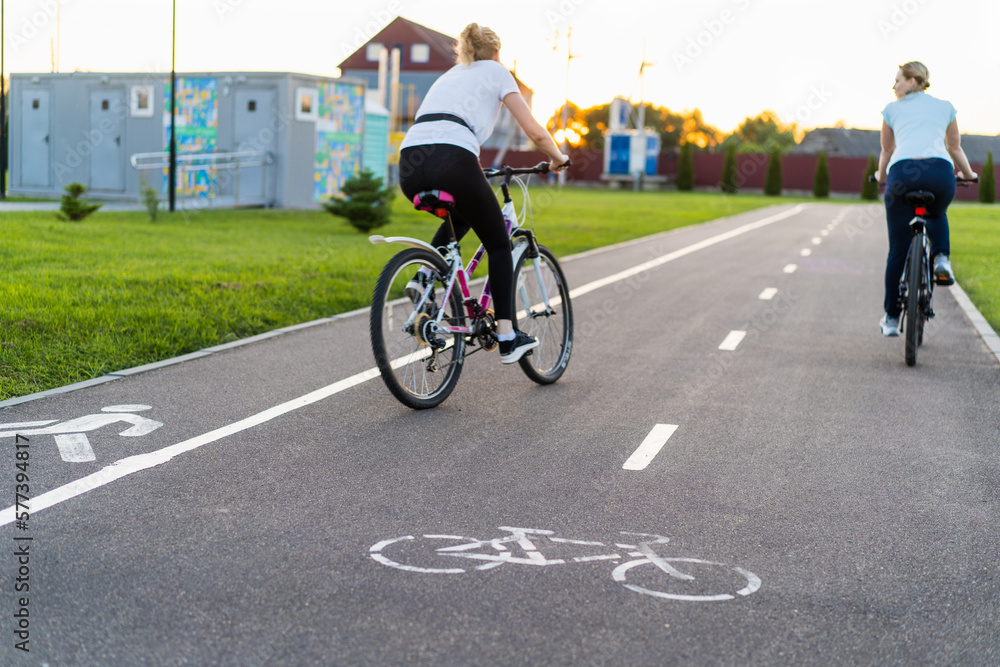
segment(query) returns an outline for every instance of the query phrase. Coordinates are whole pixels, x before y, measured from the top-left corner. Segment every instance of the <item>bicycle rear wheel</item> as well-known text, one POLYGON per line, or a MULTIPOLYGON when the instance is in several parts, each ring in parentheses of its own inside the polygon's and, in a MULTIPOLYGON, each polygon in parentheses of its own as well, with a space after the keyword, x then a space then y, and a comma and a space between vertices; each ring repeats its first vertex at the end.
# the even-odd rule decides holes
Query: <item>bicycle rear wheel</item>
POLYGON ((904 340, 906 365, 911 366, 916 365, 917 351, 922 339, 923 314, 921 304, 921 277, 926 271, 922 234, 916 234, 911 241, 907 263, 907 295, 905 305, 904 340))
POLYGON ((448 267, 439 257, 423 249, 414 248, 405 250, 393 257, 381 272, 374 290, 370 315, 370 336, 376 364, 389 391, 403 404, 414 409, 432 408, 444 401, 455 387, 461 373, 466 341, 461 334, 442 335, 435 332, 433 322, 440 311, 444 310, 442 322, 457 325, 462 321, 463 306, 457 293, 446 294, 442 278, 448 274, 448 267), (421 268, 433 275, 433 290, 418 312, 413 301, 403 291, 421 268))
POLYGON ((565 278, 553 253, 547 247, 538 245, 539 253, 538 258, 531 258, 524 253, 515 268, 515 324, 517 328, 538 340, 540 345, 518 361, 527 377, 540 384, 551 384, 558 380, 565 371, 572 350, 573 324, 571 302, 565 278), (547 296, 548 307, 543 295, 547 296))

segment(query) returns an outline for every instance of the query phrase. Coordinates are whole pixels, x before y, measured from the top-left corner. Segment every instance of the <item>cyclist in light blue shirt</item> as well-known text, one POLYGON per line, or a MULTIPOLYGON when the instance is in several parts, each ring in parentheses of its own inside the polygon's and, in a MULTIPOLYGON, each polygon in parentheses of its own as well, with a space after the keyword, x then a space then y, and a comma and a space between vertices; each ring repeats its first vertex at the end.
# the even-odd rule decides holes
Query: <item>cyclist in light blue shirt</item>
POLYGON ((935 202, 927 208, 926 220, 934 266, 933 273, 938 284, 950 285, 955 282, 948 257, 950 253, 949 234, 946 211, 956 192, 955 168, 966 179, 977 178, 963 150, 956 120, 956 111, 952 104, 923 92, 930 86, 928 69, 922 63, 914 61, 900 66, 893 88, 897 100, 888 104, 882 112, 881 149, 877 174, 879 182, 886 185, 885 198, 889 240, 889 248, 885 277, 884 317, 879 323, 884 336, 898 336, 900 309, 898 302, 898 283, 904 267, 911 236, 908 223, 914 211, 904 201, 905 192, 923 190, 935 194, 935 202))

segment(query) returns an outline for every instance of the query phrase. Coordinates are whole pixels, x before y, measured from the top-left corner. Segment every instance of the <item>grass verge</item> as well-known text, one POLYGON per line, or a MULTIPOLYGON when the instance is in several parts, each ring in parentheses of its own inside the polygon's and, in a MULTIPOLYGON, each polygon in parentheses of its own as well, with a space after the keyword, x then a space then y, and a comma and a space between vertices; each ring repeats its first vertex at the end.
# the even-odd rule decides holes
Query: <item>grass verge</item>
POLYGON ((949 208, 949 219, 952 265, 958 282, 995 331, 1000 331, 1000 207, 987 205, 969 205, 957 204, 949 208))
MULTIPOLYGON (((0 224, 0 258, 5 268, 0 287, 0 400, 50 389, 368 305, 375 277, 398 246, 374 245, 344 222, 322 211, 224 210, 162 215, 158 223, 150 223, 144 212, 100 212, 80 223, 59 222, 51 212, 5 213, 0 224)), ((534 221, 542 241, 562 256, 795 199, 747 195, 729 196, 713 193, 645 192, 536 188, 532 188, 534 221)), ((977 304, 996 283, 996 244, 976 262, 957 252, 954 257, 958 275, 977 304), (992 260, 993 273, 981 289, 963 273, 985 271, 992 260)), ((401 196, 393 202, 392 224, 376 233, 430 239, 437 224, 433 217, 414 211, 401 196)), ((983 236, 990 208, 980 218, 956 213, 953 233, 983 236)), ((980 244, 955 239, 956 249, 980 244)), ((472 254, 476 244, 466 242, 464 252, 472 254)))

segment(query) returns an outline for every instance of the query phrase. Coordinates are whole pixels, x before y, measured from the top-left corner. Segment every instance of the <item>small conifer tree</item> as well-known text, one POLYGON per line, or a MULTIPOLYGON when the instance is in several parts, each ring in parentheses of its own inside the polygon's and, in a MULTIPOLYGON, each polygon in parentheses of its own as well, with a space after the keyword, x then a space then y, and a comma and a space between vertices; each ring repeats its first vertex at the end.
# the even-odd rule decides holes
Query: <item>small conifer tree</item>
POLYGON ((873 182, 868 179, 877 172, 877 162, 874 153, 870 153, 867 165, 864 173, 864 177, 861 190, 861 199, 866 200, 874 201, 878 199, 879 186, 877 182, 873 182))
POLYGON ((818 156, 814 176, 813 193, 816 198, 825 198, 829 197, 831 185, 831 179, 826 152, 820 152, 818 156))
POLYGON ((65 221, 81 221, 100 208, 102 204, 94 204, 87 202, 80 197, 88 190, 83 184, 73 182, 64 187, 66 194, 62 196, 61 200, 60 211, 57 215, 58 218, 65 221))
POLYGON ((350 224, 363 233, 390 223, 389 206, 394 193, 391 189, 383 187, 383 179, 376 177, 368 170, 364 170, 358 174, 346 180, 341 189, 342 196, 331 197, 329 202, 323 204, 324 208, 333 215, 346 218, 350 224))
POLYGON ((694 184, 694 172, 692 148, 690 143, 684 143, 681 148, 678 164, 677 181, 676 181, 678 190, 685 191, 689 191, 693 190, 694 184))
POLYGON ((996 200, 996 187, 992 151, 989 151, 980 176, 979 191, 979 200, 983 203, 994 203, 996 200))
POLYGON ((767 166, 764 194, 774 196, 780 195, 782 191, 782 156, 779 148, 774 148, 771 152, 767 166))
POLYGON ((737 173, 736 150, 735 144, 730 144, 726 149, 721 177, 721 181, 720 186, 722 191, 728 193, 734 193, 738 190, 737 173))

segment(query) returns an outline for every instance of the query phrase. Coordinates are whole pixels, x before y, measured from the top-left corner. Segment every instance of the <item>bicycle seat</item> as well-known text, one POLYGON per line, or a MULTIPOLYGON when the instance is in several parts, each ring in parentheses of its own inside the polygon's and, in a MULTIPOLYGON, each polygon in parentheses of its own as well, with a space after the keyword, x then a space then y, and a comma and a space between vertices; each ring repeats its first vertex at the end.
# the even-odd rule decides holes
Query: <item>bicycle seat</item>
POLYGON ((446 218, 450 212, 454 210, 455 204, 454 197, 447 192, 439 190, 431 190, 417 193, 413 200, 414 207, 418 210, 429 212, 440 218, 446 218))
POLYGON ((906 193, 904 198, 907 205, 924 208, 934 203, 935 197, 933 193, 932 193, 919 190, 906 193))

